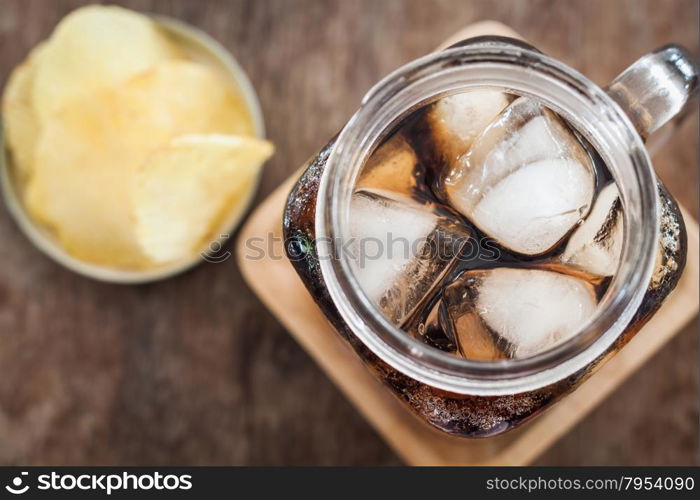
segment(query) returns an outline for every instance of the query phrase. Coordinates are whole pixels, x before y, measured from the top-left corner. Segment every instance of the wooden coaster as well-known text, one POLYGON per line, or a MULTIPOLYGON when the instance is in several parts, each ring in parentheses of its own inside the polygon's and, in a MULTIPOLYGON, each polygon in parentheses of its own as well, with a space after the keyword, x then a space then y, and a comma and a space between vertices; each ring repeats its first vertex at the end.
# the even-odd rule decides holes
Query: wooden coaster
MULTIPOLYGON (((482 439, 458 438, 436 431, 418 419, 373 377, 361 361, 332 328, 314 302, 284 254, 281 221, 287 195, 301 173, 297 172, 274 192, 256 209, 242 229, 236 246, 239 266, 251 289, 315 360, 330 378, 401 458, 410 465, 526 465, 547 449, 601 402, 678 332, 697 314, 699 307, 699 274, 698 223, 683 209, 688 236, 688 252, 686 268, 676 289, 649 323, 617 354, 577 389, 543 414, 517 429, 503 435, 482 439), (253 238, 258 243, 264 240, 271 251, 261 259, 256 253, 249 255, 245 243, 253 238)), ((513 31, 497 23, 480 23, 463 30, 455 39, 486 33, 514 35, 513 31)))

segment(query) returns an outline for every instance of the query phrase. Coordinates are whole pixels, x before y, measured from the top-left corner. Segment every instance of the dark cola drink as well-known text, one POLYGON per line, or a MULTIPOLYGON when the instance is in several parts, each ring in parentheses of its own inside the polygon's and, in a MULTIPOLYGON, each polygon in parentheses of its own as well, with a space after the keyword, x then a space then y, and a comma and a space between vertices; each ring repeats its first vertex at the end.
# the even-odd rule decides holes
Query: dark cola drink
POLYGON ((576 334, 593 314, 614 273, 620 257, 623 235, 623 213, 616 184, 595 150, 554 113, 530 97, 518 97, 495 90, 479 90, 449 96, 412 113, 388 134, 361 171, 350 214, 355 247, 355 273, 363 290, 394 324, 419 340, 454 355, 482 361, 533 356, 576 334))
MULTIPOLYGON (((481 89, 450 95, 416 109, 388 131, 359 173, 350 209, 352 269, 364 293, 389 321, 420 342, 450 355, 485 362, 535 356, 573 337, 592 318, 617 269, 624 238, 623 206, 616 183, 595 149, 562 118, 534 98, 509 94, 496 89, 481 89)), ((340 316, 323 281, 315 248, 314 220, 318 185, 334 141, 313 158, 289 198, 283 221, 288 253, 303 281, 330 321, 380 379, 419 416, 441 430, 463 436, 488 436, 508 430, 538 413, 586 378, 603 357, 581 371, 540 389, 512 395, 476 396, 449 393, 414 380, 378 358, 354 336, 340 316)), ((636 317, 606 355, 622 347, 652 315, 677 282, 684 266, 685 236, 679 209, 660 184, 660 238, 655 273, 636 317)))

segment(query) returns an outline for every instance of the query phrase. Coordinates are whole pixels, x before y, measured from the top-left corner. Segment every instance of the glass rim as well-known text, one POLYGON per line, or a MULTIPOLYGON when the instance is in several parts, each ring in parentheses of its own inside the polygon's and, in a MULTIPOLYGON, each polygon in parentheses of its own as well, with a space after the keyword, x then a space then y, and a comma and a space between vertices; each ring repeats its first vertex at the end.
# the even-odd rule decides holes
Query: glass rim
POLYGON ((641 302, 652 273, 658 236, 656 179, 644 143, 625 113, 602 89, 568 66, 535 50, 498 39, 487 43, 457 46, 422 57, 398 69, 377 83, 363 99, 359 109, 340 133, 329 158, 319 186, 316 216, 316 235, 321 271, 335 305, 353 333, 380 358, 404 374, 435 387, 457 393, 494 395, 515 393, 542 387, 577 372, 605 353, 630 322, 641 302), (336 245, 349 237, 348 208, 357 176, 366 159, 388 128, 415 107, 447 94, 479 87, 500 87, 518 94, 535 96, 566 119, 591 142, 608 166, 619 188, 624 210, 624 240, 619 266, 591 321, 576 334, 551 348, 531 357, 484 362, 457 357, 431 347, 413 338, 387 320, 362 291, 346 255, 337 253, 336 245))

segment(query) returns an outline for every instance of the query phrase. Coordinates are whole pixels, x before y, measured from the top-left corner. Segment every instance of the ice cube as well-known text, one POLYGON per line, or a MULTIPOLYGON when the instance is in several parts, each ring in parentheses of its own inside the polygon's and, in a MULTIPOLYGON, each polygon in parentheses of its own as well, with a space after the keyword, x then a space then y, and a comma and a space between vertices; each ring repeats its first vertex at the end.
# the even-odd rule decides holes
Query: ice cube
POLYGON ((582 189, 590 179, 579 163, 571 160, 553 159, 531 163, 517 170, 494 186, 469 214, 469 218, 487 234, 505 246, 517 252, 531 255, 543 253, 555 246, 582 217, 587 212, 590 201, 587 190, 582 189))
POLYGON ((601 189, 590 213, 584 222, 571 236, 561 257, 563 262, 598 276, 611 276, 615 273, 620 257, 623 239, 623 219, 622 208, 618 188, 614 182, 601 189))
POLYGON ((469 151, 447 170, 442 179, 444 195, 453 207, 467 217, 482 230, 508 248, 519 253, 531 255, 544 253, 552 248, 588 213, 594 192, 595 176, 592 160, 576 137, 556 115, 532 99, 521 97, 514 101, 476 140, 469 151))
POLYGON ((420 187, 419 181, 424 174, 423 169, 414 150, 401 133, 396 133, 372 153, 363 168, 356 183, 357 188, 381 189, 408 196, 413 195, 420 187))
POLYGON ((494 90, 473 90, 455 94, 438 100, 428 112, 427 117, 435 147, 444 161, 451 163, 467 151, 477 137, 499 114, 508 104, 509 100, 507 95, 502 92, 494 90))
POLYGON ((446 287, 441 298, 445 311, 443 315, 442 328, 456 339, 458 352, 464 357, 480 360, 490 360, 504 358, 524 358, 540 353, 575 335, 593 315, 597 304, 593 287, 588 283, 575 277, 551 271, 536 269, 495 268, 490 270, 468 271, 446 287))
POLYGON ((416 308, 428 295, 455 261, 461 249, 467 242, 470 234, 468 229, 455 220, 442 214, 434 204, 417 202, 413 199, 386 191, 364 189, 356 192, 353 196, 350 213, 350 221, 352 241, 351 253, 353 269, 361 287, 370 300, 375 303, 388 319, 398 326, 402 326, 416 308))

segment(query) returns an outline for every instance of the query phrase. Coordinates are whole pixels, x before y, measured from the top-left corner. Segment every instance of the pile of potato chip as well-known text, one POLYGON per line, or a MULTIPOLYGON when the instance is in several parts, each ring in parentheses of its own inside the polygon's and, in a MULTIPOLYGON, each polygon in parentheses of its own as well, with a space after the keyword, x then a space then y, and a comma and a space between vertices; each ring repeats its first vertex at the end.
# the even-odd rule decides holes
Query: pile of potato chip
POLYGON ((253 137, 253 124, 245 103, 229 79, 208 66, 188 59, 150 18, 118 7, 90 6, 76 10, 61 21, 50 38, 36 47, 9 78, 2 104, 6 140, 25 205, 31 216, 50 229, 67 252, 82 260, 103 266, 126 269, 145 269, 190 259, 213 239, 222 222, 240 217, 255 186, 262 163, 273 153, 271 143, 253 137))

